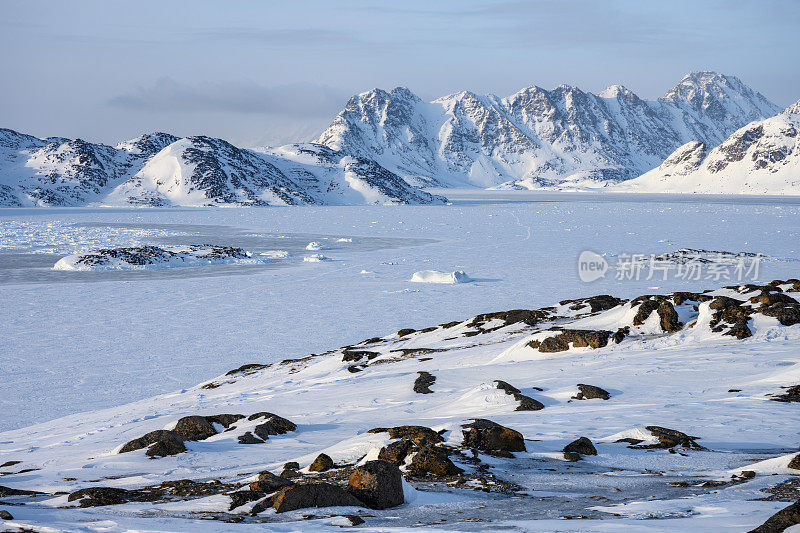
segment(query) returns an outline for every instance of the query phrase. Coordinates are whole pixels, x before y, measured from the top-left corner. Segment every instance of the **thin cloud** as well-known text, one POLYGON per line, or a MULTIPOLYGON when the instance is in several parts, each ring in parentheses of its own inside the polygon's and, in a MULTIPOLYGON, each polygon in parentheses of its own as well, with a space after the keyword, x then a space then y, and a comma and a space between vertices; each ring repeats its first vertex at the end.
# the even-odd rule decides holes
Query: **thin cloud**
POLYGON ((251 82, 221 82, 190 84, 177 82, 169 77, 160 79, 151 87, 141 87, 126 93, 112 97, 108 102, 110 106, 132 110, 158 112, 207 112, 252 113, 302 118, 308 117, 331 116, 343 107, 350 94, 338 89, 323 85, 306 83, 298 83, 276 86, 266 86, 251 82))

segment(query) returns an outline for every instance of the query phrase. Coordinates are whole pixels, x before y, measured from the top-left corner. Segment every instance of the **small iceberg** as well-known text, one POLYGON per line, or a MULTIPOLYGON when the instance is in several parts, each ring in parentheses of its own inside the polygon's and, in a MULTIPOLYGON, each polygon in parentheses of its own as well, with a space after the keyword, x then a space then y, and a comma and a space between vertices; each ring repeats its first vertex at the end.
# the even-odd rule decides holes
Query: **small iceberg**
POLYGON ((306 246, 306 250, 313 251, 317 251, 321 250, 326 249, 326 246, 321 243, 317 242, 311 242, 306 246))
POLYGON ((305 262, 320 262, 329 260, 330 259, 322 254, 312 254, 304 257, 303 260, 305 262))
POLYGON ((460 283, 466 283, 472 281, 464 271, 444 272, 432 270, 422 270, 414 273, 410 281, 412 282, 425 283, 453 284, 460 283))

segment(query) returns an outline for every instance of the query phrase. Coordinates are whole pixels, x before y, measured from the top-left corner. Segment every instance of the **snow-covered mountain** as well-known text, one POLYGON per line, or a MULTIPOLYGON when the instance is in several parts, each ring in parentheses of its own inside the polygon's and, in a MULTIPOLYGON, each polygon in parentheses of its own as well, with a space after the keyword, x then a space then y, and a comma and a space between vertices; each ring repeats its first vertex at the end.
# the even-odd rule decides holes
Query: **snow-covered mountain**
POLYGON ((639 177, 614 187, 614 190, 641 192, 736 194, 800 194, 800 105, 799 101, 772 118, 753 122, 738 130, 717 147, 709 150, 706 144, 699 142, 690 142, 680 147, 659 166, 639 177))
POLYGON ((264 153, 238 148, 223 140, 200 136, 181 139, 165 133, 144 135, 113 147, 84 141, 55 138, 42 139, 0 128, 0 205, 9 206, 39 205, 43 206, 112 205, 190 206, 230 204, 237 205, 290 205, 294 204, 435 203, 443 200, 410 186, 402 179, 373 161, 351 156, 322 146, 310 144, 287 146, 264 153))
POLYGON ((425 102, 403 86, 387 92, 377 88, 353 97, 316 142, 347 153, 372 159, 415 185, 473 185, 488 187, 511 181, 514 186, 532 188, 551 185, 634 178, 660 164, 674 149, 692 140, 715 146, 748 122, 773 116, 780 109, 736 78, 712 72, 692 72, 656 101, 645 101, 621 85, 612 86, 595 95, 565 84, 549 91, 533 85, 503 99, 493 95, 482 96, 466 91, 425 102))

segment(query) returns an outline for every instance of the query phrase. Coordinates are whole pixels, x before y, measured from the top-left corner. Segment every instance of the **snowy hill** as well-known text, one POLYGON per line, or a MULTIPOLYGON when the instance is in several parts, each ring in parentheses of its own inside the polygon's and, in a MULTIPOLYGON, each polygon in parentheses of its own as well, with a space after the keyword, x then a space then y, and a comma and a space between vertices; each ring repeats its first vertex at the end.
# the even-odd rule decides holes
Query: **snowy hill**
POLYGON ((622 299, 607 295, 565 301, 540 309, 494 312, 422 329, 404 329, 340 348, 269 364, 249 363, 192 388, 118 407, 55 420, 0 434, 1 489, 8 527, 69 531, 101 528, 105 531, 255 531, 338 530, 338 526, 362 525, 367 530, 443 527, 453 531, 481 528, 535 531, 744 531, 756 526, 792 499, 798 467, 796 415, 797 381, 796 343, 800 340, 800 281, 794 280, 622 299))
POLYGON ((436 203, 442 200, 408 185, 399 177, 372 161, 353 157, 316 145, 292 145, 264 153, 238 148, 223 140, 206 137, 179 138, 163 133, 144 135, 113 147, 84 141, 52 138, 44 140, 4 129, 0 131, 0 205, 11 206, 141 205, 159 206, 333 204, 436 203))
POLYGON ((317 142, 338 150, 374 160, 416 185, 462 186, 469 184, 487 188, 508 182, 507 187, 535 188, 566 183, 576 184, 633 178, 660 164, 671 153, 686 142, 698 140, 713 146, 747 123, 774 115, 780 109, 736 78, 711 72, 697 72, 689 74, 657 101, 642 100, 631 91, 616 84, 595 95, 565 84, 549 91, 533 85, 508 97, 484 96, 465 91, 425 103, 407 88, 399 87, 388 92, 377 89, 354 96, 317 142))
POLYGON ((639 192, 733 194, 800 194, 800 101, 775 116, 762 121, 755 121, 738 130, 717 147, 709 151, 703 142, 690 142, 680 147, 659 166, 638 178, 613 187, 613 190, 639 192))

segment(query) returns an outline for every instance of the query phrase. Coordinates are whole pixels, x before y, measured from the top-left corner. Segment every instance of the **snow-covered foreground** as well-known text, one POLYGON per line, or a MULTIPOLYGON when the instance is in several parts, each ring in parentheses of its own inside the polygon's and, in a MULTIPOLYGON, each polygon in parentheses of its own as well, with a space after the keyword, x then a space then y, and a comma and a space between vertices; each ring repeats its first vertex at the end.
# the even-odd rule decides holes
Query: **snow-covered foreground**
POLYGON ((788 466, 797 453, 795 405, 770 400, 799 377, 800 281, 789 282, 624 301, 609 297, 570 301, 536 310, 493 313, 419 330, 405 329, 321 354, 264 365, 246 365, 192 388, 119 407, 72 416, 0 435, 0 460, 4 461, 3 492, 15 517, 5 525, 63 530, 148 531, 202 530, 199 520, 220 520, 208 530, 246 530, 268 526, 275 530, 339 526, 342 513, 366 520, 363 530, 418 527, 463 530, 501 527, 521 530, 566 531, 670 530, 743 531, 755 526, 786 504, 787 493, 768 499, 771 490, 800 471, 788 466), (441 444, 431 447, 419 440, 395 460, 412 482, 404 487, 404 505, 387 510, 368 510, 352 505, 276 512, 253 507, 275 489, 258 489, 259 472, 280 473, 285 462, 296 461, 301 472, 291 470, 295 484, 347 479, 354 466, 384 455, 396 435, 383 429, 407 425, 430 427, 441 444), (208 433, 185 441, 181 449, 161 453, 122 445, 158 429, 181 431, 179 418, 196 415, 222 420, 221 412, 235 420, 209 426, 208 433), (92 487, 156 491, 153 500, 96 506, 71 493, 92 487), (488 419, 519 432, 525 441, 468 441, 464 425, 476 418, 488 419), (274 412, 298 424, 268 437, 258 432, 264 411, 274 412), (464 472, 442 474, 416 458, 427 449, 451 455, 441 460, 464 472), (323 474, 309 473, 308 466, 322 452, 337 465, 323 474), (560 450, 581 435, 597 446, 570 456, 560 450), (197 483, 181 490, 164 483, 187 479, 197 483), (418 388, 421 376, 432 378, 425 391, 418 388), (745 314, 744 335, 733 317, 745 314), (34 491, 38 494, 15 494, 7 489, 34 491), (559 345, 566 332, 576 335, 559 345))
MULTIPOLYGON (((0 322, 5 325, 0 355, 4 376, 0 389, 0 462, 22 461, 1 469, 0 486, 47 492, 48 496, 1 498, 30 504, 8 507, 16 524, 64 530, 245 530, 264 527, 253 520, 268 520, 271 530, 324 529, 341 522, 334 514, 364 514, 365 528, 425 526, 459 530, 505 527, 550 531, 686 530, 741 531, 754 527, 787 503, 758 500, 792 472, 787 466, 798 441, 793 405, 768 400, 799 380, 798 326, 781 326, 774 317, 757 314, 747 324, 754 336, 742 340, 709 331, 708 301, 675 305, 682 329, 666 335, 654 313, 619 344, 547 353, 526 345, 551 335, 537 331, 556 326, 614 332, 633 321, 633 304, 621 304, 591 317, 548 319, 534 325, 491 318, 477 325, 468 318, 485 312, 543 308, 561 300, 606 293, 621 297, 722 287, 727 280, 614 280, 612 275, 590 284, 580 282, 575 265, 580 252, 589 249, 613 258, 625 253, 660 254, 684 248, 765 254, 760 283, 798 276, 798 205, 768 204, 602 199, 580 196, 575 202, 557 198, 523 202, 399 208, 299 208, 167 211, 4 211, 0 220, 0 322), (239 484, 294 459, 304 468, 322 451, 340 465, 374 457, 390 441, 388 433, 365 433, 372 428, 414 423, 445 431, 446 445, 461 445, 461 423, 485 417, 522 433, 527 450, 511 457, 477 456, 488 470, 478 475, 469 455, 451 457, 468 475, 461 489, 427 479, 405 495, 410 502, 394 510, 320 509, 249 517, 246 506, 234 513, 242 523, 201 520, 210 516, 229 519, 230 496, 219 494, 185 500, 64 509, 67 492, 96 485, 136 489, 179 478, 239 484), (283 249, 292 259, 248 270, 245 265, 215 265, 144 272, 57 272, 51 267, 63 255, 106 247, 189 243, 199 233, 250 250, 283 249), (239 444, 236 439, 259 422, 239 421, 233 431, 186 444, 187 452, 151 461, 142 450, 116 455, 120 445, 190 415, 251 414, 266 410, 294 421, 298 429, 260 444, 239 444), (651 438, 644 426, 669 427, 697 437, 706 450, 629 449, 619 437, 651 438), (247 363, 267 364, 321 353, 374 337, 383 339, 358 348, 380 354, 343 361, 343 351, 214 378, 247 363), (468 272, 474 281, 463 284, 411 283, 413 273, 425 270, 468 272), (560 449, 581 435, 592 439, 600 455, 565 463, 560 449), (540 411, 515 411, 520 401, 494 387, 502 379, 545 407, 540 411), (572 400, 579 384, 598 385, 612 394, 610 400, 572 400), (421 370, 436 378, 428 395, 412 391, 421 370), (703 481, 727 480, 744 470, 756 471, 756 478, 717 487, 703 481), (313 241, 330 261, 303 262, 313 241), (401 328, 422 329, 453 321, 460 325, 397 336, 401 328), (307 513, 322 518, 292 524, 307 513), (489 493, 471 490, 488 482, 489 493)), ((560 306, 553 316, 566 317, 588 312, 560 306)), ((754 294, 724 293, 744 300, 754 294)))

